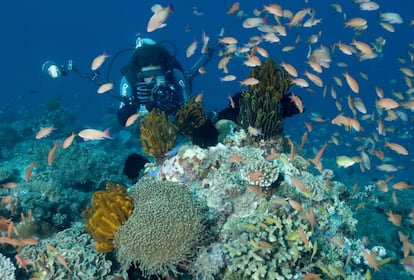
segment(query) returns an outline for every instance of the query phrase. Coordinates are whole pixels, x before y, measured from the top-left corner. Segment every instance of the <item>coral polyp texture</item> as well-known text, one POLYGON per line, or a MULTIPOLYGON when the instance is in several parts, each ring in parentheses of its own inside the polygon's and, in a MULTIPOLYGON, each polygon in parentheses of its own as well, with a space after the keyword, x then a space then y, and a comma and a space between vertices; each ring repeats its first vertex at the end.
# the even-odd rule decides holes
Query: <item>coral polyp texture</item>
POLYGON ((133 263, 139 266, 146 276, 153 275, 167 276, 171 273, 177 274, 178 266, 189 261, 195 255, 195 250, 204 239, 205 222, 204 215, 201 207, 185 188, 182 184, 166 181, 162 181, 152 178, 143 178, 133 186, 131 193, 135 207, 133 213, 126 223, 120 227, 116 233, 115 242, 117 249, 117 257, 123 267, 127 269, 133 263))
POLYGON ((108 182, 106 185, 106 191, 102 190, 95 192, 92 197, 92 205, 88 206, 86 210, 82 214, 85 220, 85 230, 93 237, 96 242, 96 250, 105 253, 113 250, 114 248, 113 241, 115 233, 118 229, 128 218, 132 214, 133 208, 132 199, 128 194, 126 188, 121 185, 108 182))
POLYGON ((154 109, 146 115, 143 118, 140 123, 140 136, 139 140, 141 145, 144 152, 149 155, 155 157, 160 157, 162 156, 175 145, 176 141, 177 130, 173 123, 169 120, 165 113, 154 109))

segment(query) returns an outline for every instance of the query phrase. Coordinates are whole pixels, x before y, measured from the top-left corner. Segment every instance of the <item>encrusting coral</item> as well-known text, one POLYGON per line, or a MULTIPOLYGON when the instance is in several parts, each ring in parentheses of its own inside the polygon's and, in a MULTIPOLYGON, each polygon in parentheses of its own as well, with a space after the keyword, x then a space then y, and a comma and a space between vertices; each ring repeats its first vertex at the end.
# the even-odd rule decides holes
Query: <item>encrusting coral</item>
POLYGON ((178 266, 191 260, 197 248, 205 238, 205 218, 201 206, 180 183, 159 180, 149 177, 142 179, 132 187, 131 195, 135 206, 134 212, 125 224, 121 226, 116 233, 114 242, 117 249, 117 258, 124 269, 128 269, 131 263, 137 264, 146 276, 157 274, 163 276, 167 276, 178 273, 178 266))
POLYGON ((243 92, 240 101, 239 122, 242 127, 247 130, 249 126, 261 130, 261 135, 256 135, 264 139, 277 138, 283 135, 283 128, 282 105, 280 101, 284 94, 288 91, 292 84, 291 78, 283 69, 276 67, 275 62, 269 58, 261 67, 257 67, 251 70, 250 77, 260 80, 258 84, 249 86, 247 90, 243 92))
POLYGON ((165 113, 155 109, 154 109, 144 116, 140 123, 140 138, 139 138, 143 151, 149 155, 156 157, 161 157, 176 144, 176 138, 177 130, 173 123, 169 120, 165 113))
POLYGON ((85 230, 93 237, 96 242, 96 250, 105 253, 113 250, 114 248, 113 241, 115 233, 118 229, 128 218, 132 214, 133 208, 132 199, 128 194, 126 188, 121 185, 108 182, 106 186, 107 191, 100 190, 95 192, 92 197, 92 205, 88 206, 86 210, 82 214, 85 220, 85 230))

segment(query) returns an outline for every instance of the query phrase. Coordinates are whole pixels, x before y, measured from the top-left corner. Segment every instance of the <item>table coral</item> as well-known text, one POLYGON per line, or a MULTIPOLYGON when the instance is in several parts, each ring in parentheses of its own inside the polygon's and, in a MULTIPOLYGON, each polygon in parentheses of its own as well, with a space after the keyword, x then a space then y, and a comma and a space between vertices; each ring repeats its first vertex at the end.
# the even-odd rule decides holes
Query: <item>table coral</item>
POLYGON ((96 250, 100 252, 108 252, 114 249, 113 241, 115 234, 118 229, 128 218, 131 214, 133 209, 132 200, 128 194, 126 188, 118 184, 114 184, 109 182, 106 185, 106 191, 101 190, 94 193, 91 199, 92 203, 82 214, 85 220, 85 228, 88 233, 92 235, 96 242, 96 250))

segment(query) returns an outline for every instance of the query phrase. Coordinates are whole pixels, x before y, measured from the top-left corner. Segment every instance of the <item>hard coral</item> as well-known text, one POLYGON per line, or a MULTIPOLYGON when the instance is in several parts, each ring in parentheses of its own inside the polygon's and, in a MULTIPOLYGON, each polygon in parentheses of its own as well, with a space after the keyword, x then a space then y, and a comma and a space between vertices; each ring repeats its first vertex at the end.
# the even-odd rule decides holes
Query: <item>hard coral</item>
POLYGON ((133 188, 131 194, 134 201, 135 208, 133 213, 126 223, 120 227, 115 236, 115 244, 117 248, 117 257, 124 269, 128 269, 131 263, 138 264, 146 276, 158 274, 166 277, 171 273, 177 274, 178 266, 183 263, 191 260, 196 248, 204 238, 205 225, 203 212, 199 204, 181 184, 167 181, 162 181, 149 177, 140 180, 133 188))
POLYGON ((16 279, 15 275, 15 271, 16 269, 13 264, 11 260, 5 256, 0 253, 0 279, 8 280, 12 280, 16 279))
POLYGON ((308 269, 306 262, 303 260, 309 260, 314 245, 310 243, 309 239, 312 235, 309 229, 309 225, 303 222, 289 212, 281 209, 273 211, 263 210, 267 209, 266 202, 263 202, 263 209, 259 205, 254 214, 244 219, 244 224, 239 224, 238 228, 230 230, 232 237, 230 241, 225 244, 228 251, 229 258, 228 273, 235 272, 241 274, 240 279, 246 278, 251 279, 293 279, 294 272, 308 269), (306 240, 301 237, 299 230, 305 235, 306 240))
POLYGON ((292 84, 291 79, 287 73, 282 68, 277 68, 273 60, 267 60, 262 67, 257 67, 250 72, 250 76, 259 80, 258 84, 249 87, 242 95, 240 102, 239 121, 241 126, 246 129, 250 126, 262 130, 260 137, 265 139, 276 138, 282 135, 283 131, 283 126, 282 107, 281 100, 284 94, 288 91, 292 84))
POLYGON ((84 232, 82 223, 74 223, 71 227, 57 233, 33 246, 25 246, 19 256, 24 260, 33 260, 33 265, 29 266, 32 279, 46 280, 69 279, 73 280, 88 279, 115 279, 113 275, 118 272, 111 269, 112 263, 105 254, 100 253, 95 250, 95 245, 90 235, 84 232), (68 269, 59 261, 60 255, 67 264, 68 269))
POLYGON ((165 113, 155 109, 143 117, 140 123, 140 137, 139 139, 142 147, 145 153, 154 157, 158 157, 162 156, 175 145, 177 129, 173 124, 167 117, 165 113))
POLYGON ((87 207, 87 208, 82 214, 86 222, 85 227, 86 231, 96 240, 96 250, 105 253, 114 249, 113 241, 115 233, 118 229, 128 218, 132 214, 133 208, 132 200, 128 194, 126 189, 121 185, 108 182, 106 186, 107 191, 96 191, 93 195, 91 200, 93 205, 87 207))

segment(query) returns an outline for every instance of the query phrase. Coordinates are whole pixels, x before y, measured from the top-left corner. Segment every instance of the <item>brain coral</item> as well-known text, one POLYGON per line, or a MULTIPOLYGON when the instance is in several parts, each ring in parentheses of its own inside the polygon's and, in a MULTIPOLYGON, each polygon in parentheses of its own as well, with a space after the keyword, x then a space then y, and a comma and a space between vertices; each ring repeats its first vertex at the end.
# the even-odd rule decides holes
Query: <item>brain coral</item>
POLYGON ((120 227, 115 236, 115 244, 117 248, 117 258, 126 270, 131 263, 137 263, 146 276, 157 274, 167 276, 171 273, 177 274, 177 266, 181 263, 188 261, 194 255, 196 246, 203 240, 205 227, 203 212, 199 205, 195 200, 181 184, 167 181, 162 181, 152 178, 144 178, 133 186, 131 193, 135 207, 133 213, 124 225, 120 227))

